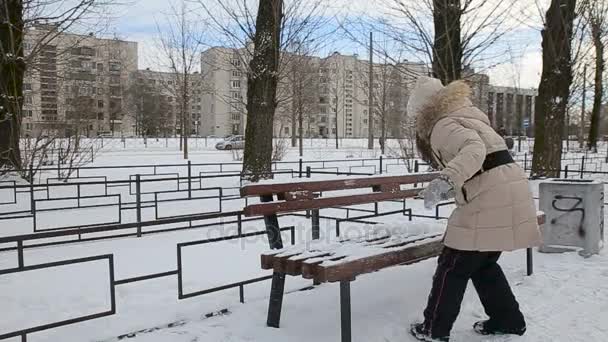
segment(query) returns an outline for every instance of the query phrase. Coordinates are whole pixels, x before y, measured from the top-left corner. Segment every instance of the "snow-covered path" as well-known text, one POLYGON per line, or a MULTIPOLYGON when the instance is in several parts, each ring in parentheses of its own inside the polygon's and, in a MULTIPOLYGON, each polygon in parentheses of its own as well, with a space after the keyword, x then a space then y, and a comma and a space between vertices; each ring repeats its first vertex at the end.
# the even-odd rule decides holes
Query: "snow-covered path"
MULTIPOLYGON (((525 276, 525 252, 506 253, 501 262, 508 276, 528 322, 528 332, 524 337, 494 338, 476 336, 470 328, 474 322, 486 318, 472 286, 468 288, 461 312, 451 337, 454 342, 486 341, 573 342, 604 341, 608 340, 608 275, 608 255, 604 254, 586 259, 579 257, 576 253, 558 254, 535 254, 535 274, 531 277, 525 276)), ((264 326, 267 303, 265 299, 260 299, 230 308, 232 314, 206 319, 195 318, 183 326, 161 330, 137 336, 133 341, 158 342, 172 341, 179 342, 208 341, 236 342, 251 341, 288 341, 292 342, 317 341, 339 341, 339 321, 338 286, 334 284, 324 284, 311 291, 293 292, 285 296, 283 316, 280 329, 268 328, 264 326)), ((352 284, 353 341, 377 342, 415 341, 406 333, 409 323, 419 318, 426 300, 436 259, 432 259, 414 265, 397 267, 361 277, 352 284)), ((289 283, 295 278, 288 278, 289 283)))

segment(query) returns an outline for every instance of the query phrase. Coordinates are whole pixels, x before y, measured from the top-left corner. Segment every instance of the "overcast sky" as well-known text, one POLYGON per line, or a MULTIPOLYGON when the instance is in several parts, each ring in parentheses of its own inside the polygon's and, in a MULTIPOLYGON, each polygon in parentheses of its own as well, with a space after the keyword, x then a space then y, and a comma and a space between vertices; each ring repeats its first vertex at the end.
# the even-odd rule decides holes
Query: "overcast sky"
MULTIPOLYGON (((492 84, 507 86, 538 87, 541 69, 540 37, 539 22, 525 22, 517 17, 521 15, 514 14, 511 19, 516 23, 517 31, 504 39, 514 46, 507 55, 504 54, 494 62, 487 62, 482 65, 476 65, 476 69, 483 69, 490 75, 492 84)), ((129 4, 120 7, 115 13, 115 19, 111 22, 108 34, 115 35, 123 39, 139 42, 139 68, 163 69, 157 57, 158 53, 157 24, 162 26, 166 15, 171 12, 171 3, 177 0, 132 0, 129 4)), ((378 16, 386 13, 386 7, 382 7, 382 2, 389 2, 394 0, 331 0, 330 14, 345 15, 355 18, 360 15, 374 15, 378 16)), ((346 54, 358 53, 365 57, 367 53, 364 47, 356 44, 341 43, 335 48, 340 52, 346 54)), ((533 2, 533 0, 518 0, 517 3, 525 7, 527 2, 533 2)), ((194 12, 199 5, 190 3, 191 8, 194 12)), ((529 13, 538 14, 538 10, 533 10, 529 13)))

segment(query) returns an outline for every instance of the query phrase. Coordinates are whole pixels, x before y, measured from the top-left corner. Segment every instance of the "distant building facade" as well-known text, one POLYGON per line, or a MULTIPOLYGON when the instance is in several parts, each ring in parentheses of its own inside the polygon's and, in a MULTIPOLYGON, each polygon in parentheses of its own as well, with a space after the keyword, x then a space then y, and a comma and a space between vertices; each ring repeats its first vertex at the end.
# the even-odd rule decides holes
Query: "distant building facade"
POLYGON ((532 136, 534 131, 535 107, 535 102, 539 92, 535 89, 508 87, 490 86, 488 91, 487 102, 487 113, 494 128, 497 129, 504 129, 508 135, 521 135, 532 136))
MULTIPOLYGON (((360 138, 368 136, 369 124, 369 63, 355 55, 344 55, 334 53, 325 58, 310 56, 283 55, 284 65, 277 92, 277 109, 275 115, 274 136, 290 137, 297 128, 294 124, 299 112, 303 111, 302 129, 304 137, 321 137, 360 138), (298 88, 297 82, 302 82, 303 77, 307 85, 298 88)), ((215 47, 203 52, 201 58, 201 71, 211 91, 203 96, 203 119, 202 134, 221 136, 231 134, 243 134, 247 123, 246 106, 247 85, 246 66, 249 60, 246 50, 215 47)), ((398 127, 407 114, 405 110, 409 92, 418 76, 428 74, 428 69, 424 64, 406 62, 396 64, 374 64, 374 84, 372 85, 374 101, 374 136, 381 136, 383 121, 387 136, 394 136, 400 133, 398 127)))
MULTIPOLYGON (((104 39, 89 35, 81 35, 66 33, 59 33, 52 41, 40 47, 29 62, 24 81, 24 99, 22 129, 24 136, 54 135, 77 135, 94 136, 100 134, 124 133, 130 130, 130 125, 125 122, 127 115, 125 96, 130 74, 137 69, 137 43, 113 39, 104 39)), ((25 34, 24 49, 26 55, 36 47, 37 43, 56 27, 45 25, 35 25, 25 34)))
POLYGON ((247 93, 247 77, 246 71, 247 55, 245 49, 234 49, 219 47, 214 47, 203 52, 201 56, 201 72, 209 91, 202 95, 202 124, 200 128, 201 135, 207 136, 211 135, 222 136, 233 134, 244 134, 246 122, 246 110, 245 106, 247 93))

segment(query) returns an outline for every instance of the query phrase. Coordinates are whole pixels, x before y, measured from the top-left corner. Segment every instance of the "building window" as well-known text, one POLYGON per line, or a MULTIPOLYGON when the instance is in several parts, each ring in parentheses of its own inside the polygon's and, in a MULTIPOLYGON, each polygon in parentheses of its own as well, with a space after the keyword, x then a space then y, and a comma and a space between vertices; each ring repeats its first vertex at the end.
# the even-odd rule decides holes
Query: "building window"
POLYGON ((104 68, 104 67, 103 63, 97 63, 97 71, 99 72, 103 72, 104 68))
POLYGON ((32 104, 32 97, 28 95, 29 96, 25 96, 24 102, 27 104, 32 104))
POLYGON ((241 64, 241 60, 237 58, 233 58, 235 59, 232 59, 231 64, 236 67, 239 67, 241 64))
POLYGON ((368 123, 368 119, 363 119, 363 123, 366 124, 368 123))
POLYGON ((232 83, 232 88, 240 88, 241 86, 241 81, 239 80, 233 80, 232 83))
POLYGON ((284 133, 287 134, 289 134, 290 129, 288 128, 290 127, 285 127, 284 129, 284 133))
POLYGON ((242 72, 239 70, 233 70, 232 72, 232 76, 235 77, 240 77, 242 76, 242 72))
POLYGON ((97 115, 97 119, 100 120, 104 120, 104 114, 103 112, 99 112, 97 115))
POLYGON ((109 70, 112 71, 116 72, 121 70, 121 66, 120 63, 109 63, 109 70))
POLYGON ((173 102, 173 97, 169 97, 171 96, 167 97, 167 101, 170 103, 173 102))
POLYGON ((23 89, 26 90, 32 90, 32 86, 31 83, 24 83, 23 85, 23 89))
POLYGON ((98 100, 98 105, 97 103, 98 108, 104 108, 104 101, 102 100, 98 100))

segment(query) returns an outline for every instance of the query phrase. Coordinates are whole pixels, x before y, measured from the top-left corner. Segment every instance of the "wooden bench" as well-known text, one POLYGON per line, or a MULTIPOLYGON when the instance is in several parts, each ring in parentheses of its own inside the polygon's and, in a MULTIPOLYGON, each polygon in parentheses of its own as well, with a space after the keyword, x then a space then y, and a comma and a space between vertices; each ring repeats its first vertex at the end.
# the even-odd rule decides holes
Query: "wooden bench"
MULTIPOLYGON (((340 282, 341 326, 342 342, 351 342, 350 284, 357 276, 397 265, 406 265, 437 256, 442 250, 442 234, 432 233, 411 236, 404 232, 395 234, 384 230, 370 235, 327 242, 316 241, 284 247, 281 238, 277 214, 293 213, 306 210, 317 211, 317 216, 313 215, 313 239, 319 239, 318 209, 375 203, 382 201, 397 200, 416 197, 422 188, 412 188, 413 184, 426 183, 438 176, 434 173, 387 177, 372 177, 295 183, 255 184, 244 186, 241 190, 241 197, 259 196, 261 203, 247 205, 244 209, 244 216, 264 216, 268 238, 271 250, 261 255, 262 269, 273 270, 267 325, 271 327, 279 327, 286 274, 314 280, 316 284, 331 282, 340 282), (332 191, 349 190, 352 189, 368 189, 367 193, 332 196, 332 191)), ((529 249, 527 254, 528 274, 532 274, 532 253, 529 249)), ((538 215, 539 224, 544 224, 544 215, 538 215)))

